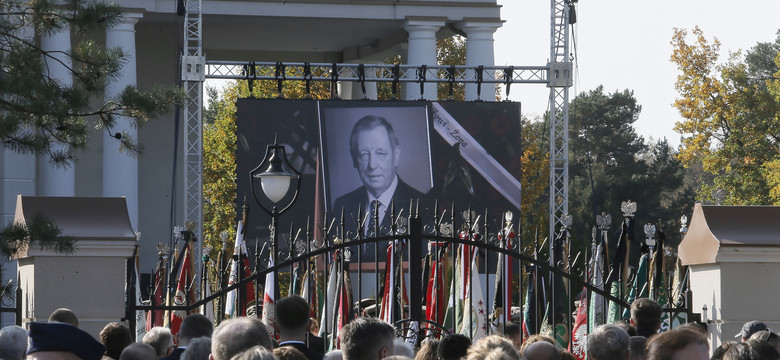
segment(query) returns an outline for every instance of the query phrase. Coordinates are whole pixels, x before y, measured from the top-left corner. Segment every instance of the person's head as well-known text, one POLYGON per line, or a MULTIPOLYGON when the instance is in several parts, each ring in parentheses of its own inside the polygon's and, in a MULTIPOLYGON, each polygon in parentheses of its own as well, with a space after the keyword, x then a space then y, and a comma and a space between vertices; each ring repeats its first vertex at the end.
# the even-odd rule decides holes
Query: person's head
POLYGON ((429 337, 422 341, 420 348, 417 352, 414 359, 417 360, 437 360, 437 349, 439 344, 439 340, 429 337))
POLYGON ((756 339, 748 339, 746 343, 759 355, 760 359, 780 359, 780 354, 775 348, 767 342, 756 339))
POLYGON ((357 170, 362 182, 370 193, 377 197, 389 187, 395 176, 400 157, 400 146, 391 124, 382 117, 370 115, 360 118, 353 128, 350 138, 350 152, 353 161, 353 165, 357 170))
POLYGON ((779 336, 771 330, 763 330, 752 334, 749 340, 756 340, 768 343, 770 345, 775 348, 776 352, 777 350, 780 354, 780 336, 779 336))
POLYGON ((762 322, 753 320, 745 323, 742 328, 740 332, 735 335, 736 338, 740 338, 743 342, 750 338, 751 335, 759 331, 767 330, 767 326, 762 322))
POLYGON ((524 352, 522 353, 523 359, 528 360, 559 360, 560 356, 558 351, 554 345, 549 343, 545 341, 538 341, 526 347, 524 352))
POLYGON ((498 360, 520 360, 521 358, 520 353, 516 351, 509 340, 497 335, 490 335, 479 340, 470 347, 465 358, 467 360, 481 360, 485 359, 498 360))
POLYGON ((520 348, 520 353, 524 353, 525 349, 532 344, 540 341, 549 343, 555 345, 555 341, 554 339, 550 337, 545 335, 536 334, 528 337, 522 344, 520 348))
POLYGON ((637 336, 637 330, 635 326, 631 324, 631 323, 630 319, 620 319, 618 320, 613 322, 613 324, 621 328, 626 331, 629 335, 630 336, 637 336))
POLYGON ((559 349, 559 355, 561 360, 577 360, 577 358, 572 353, 565 349, 559 349))
POLYGON ((613 324, 605 324, 595 328, 587 337, 587 350, 588 358, 592 360, 623 360, 628 358, 629 352, 629 336, 625 330, 613 324))
POLYGON ((314 318, 310 318, 309 321, 310 321, 309 332, 313 335, 318 335, 320 326, 319 327, 319 322, 314 318))
POLYGON ((55 322, 66 323, 78 327, 79 323, 78 318, 73 311, 67 308, 60 308, 53 311, 49 317, 48 322, 55 322))
POLYGON ((200 337, 211 337, 213 330, 213 323, 205 316, 201 314, 190 314, 182 322, 179 332, 176 336, 178 346, 188 346, 191 340, 200 337))
POLYGON ((413 347, 404 340, 399 338, 394 341, 393 355, 395 355, 407 357, 414 358, 415 355, 413 347))
POLYGON ((25 358, 25 352, 27 348, 28 331, 18 325, 12 325, 0 329, 0 359, 11 360, 21 360, 25 358))
POLYGON ((512 342, 514 348, 519 351, 522 345, 522 335, 520 325, 514 322, 510 322, 505 324, 503 334, 503 336, 512 342))
POLYGON ((648 339, 642 336, 631 336, 629 340, 630 360, 646 360, 646 355, 645 346, 648 339))
POLYGON ((275 305, 276 323, 279 331, 280 340, 304 340, 306 332, 309 328, 310 315, 310 306, 308 302, 300 296, 294 295, 280 299, 275 305))
POLYGON ((174 347, 173 337, 169 328, 161 327, 154 327, 146 333, 142 339, 143 343, 151 346, 155 351, 158 357, 168 356, 173 351, 174 347))
POLYGON ((252 317, 239 317, 223 321, 213 332, 212 340, 210 360, 229 360, 239 353, 255 346, 261 346, 267 349, 273 349, 273 344, 268 329, 259 319, 252 317))
POLYGON ((648 337, 648 338, 655 334, 660 326, 662 311, 660 304, 657 302, 648 298, 640 298, 635 300, 631 305, 630 312, 631 316, 630 323, 636 327, 637 335, 648 337))
POLYGON ((761 356, 756 349, 751 346, 748 342, 741 342, 734 345, 728 349, 723 356, 723 360, 762 360, 761 356))
POLYGON ((99 334, 99 340, 106 348, 105 355, 113 359, 118 359, 125 347, 134 342, 129 327, 119 322, 111 322, 103 328, 99 334))
POLYGON ((105 347, 88 333, 70 324, 57 322, 45 323, 40 323, 34 322, 29 324, 29 346, 26 353, 27 355, 26 359, 33 360, 100 360, 105 352, 105 347))
POLYGON ((158 357, 154 348, 148 344, 140 343, 133 343, 124 348, 120 355, 119 360, 156 360, 158 357))
POLYGON ((654 336, 648 340, 645 348, 647 353, 647 360, 676 360, 680 359, 693 360, 702 360, 709 359, 709 345, 705 336, 698 331, 684 328, 667 331, 654 336))
POLYGON ((287 346, 282 346, 274 349, 273 354, 280 360, 308 360, 305 354, 304 354, 299 350, 293 347, 287 346))
POLYGON ((228 359, 229 360, 279 360, 273 353, 270 349, 257 345, 249 348, 245 349, 228 359))
POLYGON ((722 360, 725 354, 730 348, 738 343, 737 341, 727 341, 725 342, 724 342, 714 350, 712 355, 710 359, 713 360, 722 360))
POLYGON ((442 360, 457 360, 463 357, 467 354, 468 350, 472 344, 470 338, 461 334, 450 334, 443 337, 438 345, 437 354, 438 358, 442 360))
POLYGON ((338 349, 334 349, 334 350, 329 351, 323 356, 323 360, 343 360, 343 355, 342 351, 338 349))
POLYGON ((208 360, 211 349, 211 338, 209 337, 203 336, 190 339, 186 349, 181 355, 180 360, 208 360))
POLYGON ((361 317, 350 322, 341 330, 341 347, 344 360, 375 360, 382 359, 393 354, 395 333, 394 328, 385 322, 375 318, 367 318, 361 317))

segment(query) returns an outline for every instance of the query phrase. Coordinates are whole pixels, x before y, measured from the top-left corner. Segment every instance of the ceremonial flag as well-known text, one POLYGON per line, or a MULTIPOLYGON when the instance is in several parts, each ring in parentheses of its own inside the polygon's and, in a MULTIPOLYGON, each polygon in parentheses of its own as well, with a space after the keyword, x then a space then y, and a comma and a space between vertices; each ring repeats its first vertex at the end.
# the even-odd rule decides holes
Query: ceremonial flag
MULTIPOLYGON (((651 282, 651 288, 655 289, 656 293, 655 299, 663 309, 669 306, 666 284, 664 253, 665 233, 659 229, 657 245, 653 254, 653 258, 651 261, 651 272, 654 272, 651 282)), ((661 321, 659 332, 663 332, 668 330, 671 328, 669 312, 662 312, 661 321)))
MULTIPOLYGON (((231 261, 231 269, 228 284, 229 286, 238 283, 244 277, 252 272, 249 262, 247 248, 244 237, 245 233, 244 225, 244 221, 240 220, 237 226, 233 257, 231 261)), ((246 308, 247 304, 255 300, 255 289, 252 281, 246 283, 244 293, 247 299, 239 299, 237 290, 231 290, 227 295, 225 311, 226 316, 231 317, 244 316, 246 313, 246 308)))
MULTIPOLYGON (((133 277, 134 275, 135 292, 135 299, 132 301, 135 303, 141 299, 140 285, 139 268, 139 245, 137 242, 134 253, 134 259, 133 268, 134 272, 133 277)), ((136 341, 141 341, 146 332, 146 316, 143 310, 136 310, 136 341)))
MULTIPOLYGON (((611 265, 611 269, 606 284, 610 285, 611 288, 610 295, 621 300, 625 292, 628 274, 628 251, 630 247, 632 225, 633 221, 631 217, 625 217, 620 230, 617 236, 617 246, 614 259, 611 265)), ((620 319, 622 315, 620 304, 610 300, 606 323, 612 323, 620 319)))
MULTIPOLYGON (((192 267, 192 263, 191 242, 185 241, 184 257, 181 263, 177 284, 177 288, 176 293, 173 299, 173 305, 182 306, 189 304, 190 300, 193 298, 191 286, 194 275, 192 267)), ((187 315, 186 310, 174 310, 171 315, 170 322, 170 329, 172 334, 174 335, 178 334, 182 321, 187 315)))
MULTIPOLYGON (((640 258, 637 270, 634 278, 634 282, 628 295, 627 303, 630 304, 638 298, 645 298, 648 296, 647 279, 648 255, 649 250, 646 244, 642 243, 640 250, 642 254, 640 258)), ((623 311, 623 318, 626 319, 630 318, 630 309, 628 308, 623 311)))
POLYGON ((547 302, 546 295, 544 291, 545 286, 543 277, 537 277, 537 271, 535 266, 530 266, 525 269, 528 274, 528 280, 526 290, 526 300, 523 309, 523 324, 522 322, 523 337, 526 338, 532 335, 538 334, 540 329, 540 320, 545 315, 547 302))
POLYGON ((568 350, 579 360, 585 360, 587 355, 587 341, 588 327, 587 323, 588 309, 588 303, 587 288, 584 287, 580 297, 572 333, 572 340, 569 345, 568 350))
POLYGON ((335 326, 334 327, 335 330, 333 336, 336 341, 336 347, 340 349, 340 332, 345 325, 352 319, 352 298, 351 283, 348 270, 343 269, 339 275, 338 290, 339 298, 337 304, 337 309, 334 313, 335 326))
POLYGON ((380 319, 390 324, 405 317, 403 311, 405 306, 409 304, 405 283, 405 278, 402 271, 401 253, 403 245, 396 241, 388 246, 386 265, 385 278, 382 301, 380 311, 380 319))
MULTIPOLYGON (((598 289, 603 290, 603 273, 605 258, 605 248, 606 244, 601 235, 593 246, 593 255, 591 259, 591 284, 598 289)), ((591 297, 588 303, 590 307, 588 319, 589 319, 589 328, 593 329, 599 325, 604 324, 604 300, 603 296, 595 292, 591 292, 591 297)))
POLYGON ((333 328, 328 320, 335 315, 339 277, 340 260, 339 251, 335 251, 333 255, 326 292, 323 297, 323 304, 321 310, 320 332, 319 332, 318 336, 326 338, 333 328))
MULTIPOLYGON (((675 307, 682 306, 685 304, 685 296, 687 289, 687 279, 688 275, 687 266, 682 265, 681 261, 678 256, 675 263, 675 270, 672 282, 672 291, 670 304, 675 307)), ((687 323, 687 314, 684 312, 677 312, 672 315, 671 325, 673 329, 682 324, 687 323)))
MULTIPOLYGON (((444 299, 444 256, 440 250, 440 252, 438 260, 431 256, 430 259, 431 268, 427 286, 426 297, 426 320, 439 324, 443 323, 445 306, 444 299)), ((445 249, 442 245, 442 250, 445 249)))
POLYGON ((456 257, 454 271, 451 282, 447 308, 445 313, 443 326, 451 333, 457 332, 460 328, 462 324, 463 281, 462 270, 463 268, 461 263, 463 262, 462 249, 465 245, 460 245, 456 257))
MULTIPOLYGON (((493 308, 493 314, 494 326, 498 329, 511 322, 512 290, 512 263, 510 255, 499 254, 496 270, 496 275, 493 308)), ((497 234, 501 245, 506 249, 511 249, 511 242, 515 235, 510 224, 497 234)), ((511 213, 508 217, 511 222, 511 213)))
MULTIPOLYGON (((161 260, 156 270, 152 275, 151 281, 152 287, 150 295, 150 305, 155 306, 160 306, 164 304, 165 298, 165 267, 161 260)), ((147 313, 147 319, 145 329, 147 331, 154 327, 164 325, 164 310, 149 310, 147 313)))
MULTIPOLYGON (((276 296, 276 280, 274 271, 271 271, 266 274, 264 286, 264 294, 262 314, 262 321, 268 328, 273 339, 276 336, 275 331, 276 327, 275 322, 275 311, 274 311, 276 296)), ((273 257, 269 257, 268 264, 269 269, 274 267, 273 257)))
POLYGON ((469 313, 463 315, 463 323, 460 333, 471 337, 473 342, 487 335, 487 317, 486 306, 477 267, 478 261, 478 252, 473 250, 472 254, 471 265, 467 271, 468 282, 465 289, 466 293, 464 300, 464 306, 468 309, 469 313))

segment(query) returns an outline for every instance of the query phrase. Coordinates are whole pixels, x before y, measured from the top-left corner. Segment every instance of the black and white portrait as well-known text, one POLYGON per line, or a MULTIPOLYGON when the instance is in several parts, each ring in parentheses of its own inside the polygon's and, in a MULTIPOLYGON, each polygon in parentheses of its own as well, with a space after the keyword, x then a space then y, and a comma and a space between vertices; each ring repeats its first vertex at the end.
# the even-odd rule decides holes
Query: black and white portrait
MULTIPOLYGON (((345 106, 323 106, 320 110, 320 122, 322 141, 325 185, 329 215, 339 216, 343 208, 348 217, 374 212, 377 206, 381 222, 379 226, 389 226, 389 208, 392 202, 397 210, 408 208, 411 200, 421 199, 432 187, 428 110, 425 105, 384 107, 378 106, 345 106)), ((364 227, 365 232, 374 226, 366 221, 364 227)))

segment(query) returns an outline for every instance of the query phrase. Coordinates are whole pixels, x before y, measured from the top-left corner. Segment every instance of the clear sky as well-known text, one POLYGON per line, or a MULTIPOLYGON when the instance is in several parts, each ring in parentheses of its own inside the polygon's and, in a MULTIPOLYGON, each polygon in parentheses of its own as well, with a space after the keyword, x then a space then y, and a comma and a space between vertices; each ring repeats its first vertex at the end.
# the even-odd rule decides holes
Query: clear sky
MULTIPOLYGON (((604 85, 605 92, 628 89, 634 91, 634 96, 642 107, 642 113, 635 125, 640 136, 657 138, 666 137, 674 147, 680 143, 680 135, 673 131, 674 123, 682 119, 672 105, 677 95, 674 85, 678 71, 669 59, 672 50, 670 42, 674 27, 691 29, 698 25, 709 40, 716 38, 721 41, 722 59, 726 60, 729 51, 747 50, 759 42, 773 42, 780 25, 780 0, 744 0, 740 1, 718 0, 665 0, 643 1, 611 0, 581 0, 577 5, 577 22, 573 28, 575 36, 570 49, 574 51, 576 42, 575 82, 570 91, 570 99, 579 93, 604 85)), ((497 0, 503 6, 501 16, 506 22, 495 34, 495 65, 546 65, 550 51, 550 0, 497 0)), ((511 87, 510 100, 521 101, 524 114, 542 114, 548 107, 549 90, 543 85, 523 84, 511 87)))

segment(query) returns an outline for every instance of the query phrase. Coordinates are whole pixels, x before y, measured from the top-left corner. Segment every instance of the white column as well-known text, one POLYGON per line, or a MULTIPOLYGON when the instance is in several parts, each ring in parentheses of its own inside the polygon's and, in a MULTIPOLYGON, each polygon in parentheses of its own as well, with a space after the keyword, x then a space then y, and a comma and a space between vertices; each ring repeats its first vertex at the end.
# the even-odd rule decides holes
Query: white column
MULTIPOLYGON (((494 43, 493 34, 502 24, 499 22, 473 22, 467 21, 460 24, 461 29, 465 32, 467 37, 466 44, 466 65, 471 67, 484 66, 494 66, 494 43)), ((477 83, 465 83, 465 100, 469 101, 481 99, 487 101, 495 101, 495 84, 482 84, 480 95, 477 95, 477 83)), ((483 71, 483 77, 487 77, 487 71, 483 71)))
MULTIPOLYGON (((48 56, 44 56, 47 74, 50 78, 58 83, 61 87, 66 88, 72 87, 73 83, 72 73, 70 69, 72 65, 72 61, 66 54, 71 48, 70 28, 66 27, 60 31, 50 34, 41 36, 41 46, 43 50, 48 52, 48 56)), ((38 175, 37 194, 44 196, 75 196, 75 173, 73 164, 66 166, 52 164, 48 155, 42 154, 37 158, 38 175)), ((51 147, 55 151, 64 148, 54 143, 51 147)))
MULTIPOLYGON (((441 27, 445 25, 444 21, 418 20, 407 20, 404 28, 409 33, 407 64, 417 66, 426 65, 431 66, 437 64, 436 53, 436 33, 441 27)), ((420 87, 420 83, 405 83, 405 87, 404 100, 417 100, 422 98, 435 100, 437 97, 437 85, 433 82, 424 84, 424 91, 421 97, 420 87)))
MULTIPOLYGON (((127 204, 132 227, 138 231, 138 160, 125 151, 120 150, 120 142, 111 135, 118 133, 127 132, 133 139, 137 141, 137 131, 132 124, 132 119, 128 117, 117 117, 115 126, 110 130, 110 134, 104 131, 103 142, 103 196, 108 197, 125 197, 127 204)), ((105 93, 105 100, 107 101, 119 95, 126 86, 135 86, 137 82, 136 65, 135 32, 134 27, 141 16, 140 14, 125 14, 124 22, 106 30, 106 48, 112 48, 121 47, 126 55, 124 64, 118 77, 107 86, 105 93)))

